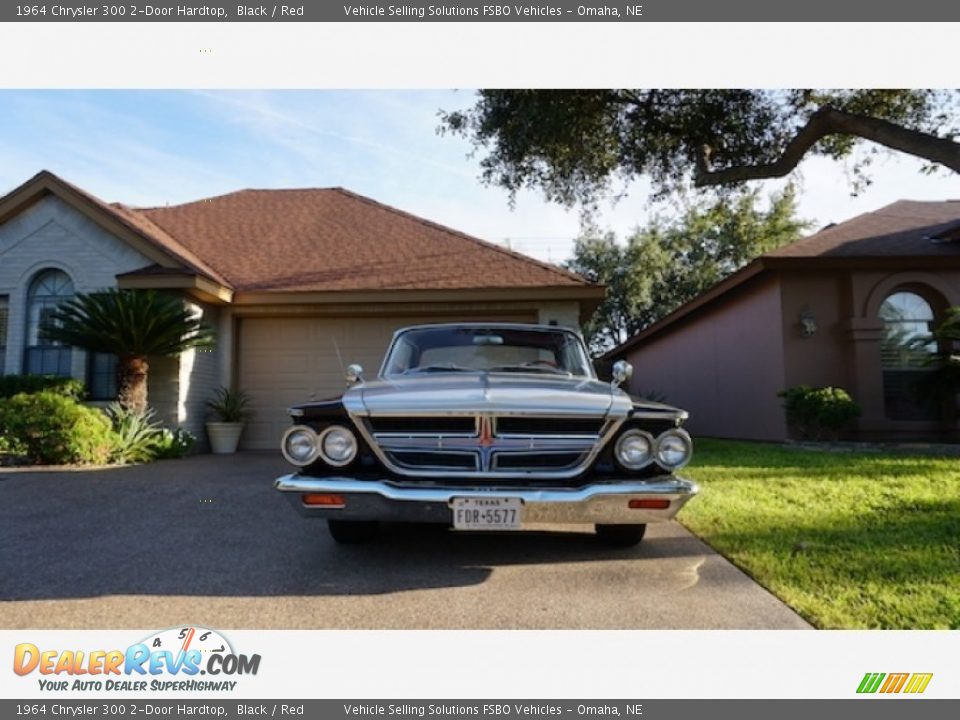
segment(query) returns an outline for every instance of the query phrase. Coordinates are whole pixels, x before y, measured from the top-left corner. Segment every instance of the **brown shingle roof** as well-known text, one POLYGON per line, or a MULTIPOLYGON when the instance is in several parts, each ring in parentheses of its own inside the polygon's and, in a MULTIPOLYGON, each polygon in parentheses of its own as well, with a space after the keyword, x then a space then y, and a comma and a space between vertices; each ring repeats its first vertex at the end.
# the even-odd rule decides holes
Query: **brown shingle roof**
POLYGON ((174 239, 203 261, 238 291, 320 291, 402 289, 441 289, 591 286, 584 278, 339 188, 284 190, 246 190, 176 206, 123 210, 141 217, 160 233, 174 239))
POLYGON ((108 205, 102 204, 128 225, 163 248, 167 252, 188 267, 224 285, 229 284, 224 277, 190 249, 185 246, 151 221, 147 216, 119 203, 115 203, 108 205))
POLYGON ((154 263, 126 275, 191 275, 205 277, 228 289, 252 292, 502 289, 546 288, 578 290, 600 298, 603 288, 569 272, 339 188, 280 190, 245 190, 176 206, 143 208, 108 203, 44 170, 0 199, 0 221, 47 193, 56 193, 143 244, 154 263))
POLYGON ((960 256, 960 242, 933 242, 934 238, 956 235, 950 231, 960 228, 960 201, 926 202, 901 200, 873 212, 863 214, 841 223, 829 226, 812 235, 766 254, 767 258, 813 258, 927 256, 960 256))

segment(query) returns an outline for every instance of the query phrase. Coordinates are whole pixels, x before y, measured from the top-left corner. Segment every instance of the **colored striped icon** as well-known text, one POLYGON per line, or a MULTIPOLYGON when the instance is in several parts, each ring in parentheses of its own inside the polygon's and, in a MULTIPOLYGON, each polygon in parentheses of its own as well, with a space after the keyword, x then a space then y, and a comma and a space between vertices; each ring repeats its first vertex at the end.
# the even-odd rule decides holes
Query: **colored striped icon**
POLYGON ((871 694, 875 693, 890 694, 903 693, 916 694, 923 693, 933 677, 933 673, 871 673, 867 672, 864 676, 856 691, 859 694, 871 694))

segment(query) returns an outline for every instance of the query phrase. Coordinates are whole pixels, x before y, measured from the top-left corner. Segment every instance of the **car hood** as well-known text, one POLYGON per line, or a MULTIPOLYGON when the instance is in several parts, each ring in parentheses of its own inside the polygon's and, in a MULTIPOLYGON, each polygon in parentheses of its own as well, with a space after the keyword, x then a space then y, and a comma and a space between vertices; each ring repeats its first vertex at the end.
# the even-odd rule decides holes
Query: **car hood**
POLYGON ((594 379, 508 373, 435 373, 408 377, 387 378, 363 383, 350 389, 343 400, 353 413, 367 415, 441 414, 531 414, 602 417, 611 413, 625 416, 632 406, 629 397, 621 391, 594 379))

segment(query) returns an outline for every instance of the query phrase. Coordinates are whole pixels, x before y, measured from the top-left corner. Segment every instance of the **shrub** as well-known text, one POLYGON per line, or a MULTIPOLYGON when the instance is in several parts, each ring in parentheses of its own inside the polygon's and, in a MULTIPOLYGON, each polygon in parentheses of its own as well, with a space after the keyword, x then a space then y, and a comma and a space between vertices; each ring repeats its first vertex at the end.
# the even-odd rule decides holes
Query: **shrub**
POLYGON ((157 441, 155 452, 155 458, 160 459, 170 459, 182 457, 189 453, 197 439, 189 432, 180 427, 173 430, 164 428, 161 432, 161 434, 157 441))
POLYGON ((86 395, 84 383, 74 378, 43 375, 0 375, 0 399, 10 398, 21 393, 31 394, 46 391, 77 400, 82 400, 86 395))
POLYGON ((180 428, 172 430, 162 427, 153 409, 140 413, 133 409, 124 408, 118 403, 112 403, 104 411, 109 419, 117 438, 117 444, 112 460, 122 463, 149 462, 158 459, 180 458, 188 452, 195 442, 195 438, 188 432, 180 428))
POLYGON ((114 462, 125 463, 148 462, 155 458, 157 442, 162 434, 160 423, 155 418, 155 412, 149 408, 143 413, 122 407, 119 403, 112 403, 103 410, 110 422, 117 437, 117 444, 112 458, 114 462))
POLYGON ((787 421, 792 433, 803 439, 819 440, 824 438, 835 439, 843 428, 861 414, 861 409, 844 389, 832 387, 814 388, 802 385, 781 391, 778 396, 784 398, 784 406, 787 416, 787 421))
POLYGON ((106 416, 98 410, 84 406, 72 398, 48 390, 30 394, 22 393, 0 400, 0 433, 12 441, 15 451, 24 453, 34 464, 100 464, 108 462, 115 451, 116 437, 106 416))
POLYGON ((24 451, 22 446, 16 439, 0 430, 0 455, 6 454, 17 455, 22 455, 24 451))

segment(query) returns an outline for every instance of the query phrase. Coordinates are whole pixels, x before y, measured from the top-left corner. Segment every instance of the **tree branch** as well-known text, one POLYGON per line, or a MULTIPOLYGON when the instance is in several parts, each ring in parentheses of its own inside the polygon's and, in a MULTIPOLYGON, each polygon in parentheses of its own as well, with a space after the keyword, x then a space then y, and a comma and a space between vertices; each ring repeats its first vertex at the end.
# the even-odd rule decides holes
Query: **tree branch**
POLYGON ((879 144, 942 165, 960 174, 960 143, 911 129, 877 118, 849 113, 825 105, 816 111, 788 144, 780 158, 772 163, 752 166, 743 165, 714 170, 711 162, 712 148, 705 144, 696 158, 695 186, 702 187, 737 183, 749 180, 782 177, 793 171, 816 142, 829 135, 840 134, 856 136, 879 144))

